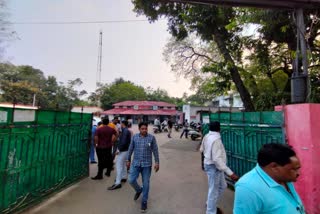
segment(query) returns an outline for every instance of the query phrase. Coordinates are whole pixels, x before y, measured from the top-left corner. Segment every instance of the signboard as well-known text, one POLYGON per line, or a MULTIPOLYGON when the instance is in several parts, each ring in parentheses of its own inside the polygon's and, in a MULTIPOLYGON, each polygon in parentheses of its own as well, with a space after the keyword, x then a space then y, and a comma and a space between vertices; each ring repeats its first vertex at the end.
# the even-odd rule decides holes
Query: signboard
POLYGON ((138 105, 134 105, 133 108, 134 110, 138 110, 139 108, 139 106, 138 105))
POLYGON ((210 122, 210 120, 209 115, 204 115, 202 119, 202 123, 205 124, 209 124, 210 122))
POLYGON ((33 110, 14 110, 14 122, 27 122, 34 121, 35 119, 35 111, 33 110))
POLYGON ((153 109, 154 110, 158 110, 158 106, 153 106, 152 110, 153 109))
POLYGON ((7 121, 7 112, 5 111, 0 111, 0 123, 6 123, 7 121))

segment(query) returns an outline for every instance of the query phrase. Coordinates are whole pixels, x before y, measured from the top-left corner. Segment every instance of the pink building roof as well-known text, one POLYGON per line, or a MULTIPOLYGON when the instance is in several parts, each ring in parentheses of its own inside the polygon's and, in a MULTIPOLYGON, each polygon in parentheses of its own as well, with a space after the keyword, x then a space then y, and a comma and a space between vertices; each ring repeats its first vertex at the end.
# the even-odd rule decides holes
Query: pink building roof
POLYGON ((107 110, 101 113, 103 115, 175 115, 179 113, 176 109, 176 105, 164 102, 154 101, 123 101, 125 102, 121 102, 113 104, 114 108, 110 110, 107 110), (138 108, 134 108, 134 106, 138 106, 138 108), (152 107, 156 106, 159 108, 154 108, 152 107))
POLYGON ((151 106, 172 107, 176 107, 176 105, 164 102, 158 101, 124 101, 122 102, 121 102, 113 104, 113 106, 136 106, 134 105, 143 106, 151 106))
POLYGON ((174 110, 143 110, 125 109, 112 109, 103 112, 100 114, 107 115, 174 115, 178 114, 178 111, 174 110))

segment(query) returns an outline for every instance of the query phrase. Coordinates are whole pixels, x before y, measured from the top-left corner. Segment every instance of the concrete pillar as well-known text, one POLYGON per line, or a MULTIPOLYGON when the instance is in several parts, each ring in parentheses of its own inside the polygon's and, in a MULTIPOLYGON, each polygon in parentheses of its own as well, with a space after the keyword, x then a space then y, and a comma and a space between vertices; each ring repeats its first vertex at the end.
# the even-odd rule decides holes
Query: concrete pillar
MULTIPOLYGON (((295 150, 301 161, 302 166, 298 180, 299 181, 294 184, 301 198, 308 213, 320 214, 320 104, 296 104, 294 105, 288 105, 284 107, 286 134, 288 142, 295 150)), ((279 108, 275 109, 279 111, 279 108)))

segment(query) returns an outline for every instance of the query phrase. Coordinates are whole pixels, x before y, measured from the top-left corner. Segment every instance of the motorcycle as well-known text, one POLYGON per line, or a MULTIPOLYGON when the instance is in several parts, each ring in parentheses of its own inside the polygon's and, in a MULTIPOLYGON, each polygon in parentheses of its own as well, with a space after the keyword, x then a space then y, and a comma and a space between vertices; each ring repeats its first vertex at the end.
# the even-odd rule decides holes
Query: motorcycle
POLYGON ((199 138, 201 139, 202 138, 201 127, 201 123, 198 123, 192 122, 191 121, 189 130, 188 135, 193 141, 197 140, 199 138))
POLYGON ((154 124, 153 129, 153 133, 156 133, 154 134, 164 132, 168 132, 168 126, 164 124, 161 124, 159 129, 159 126, 155 126, 154 124))
POLYGON ((174 126, 175 131, 179 132, 179 128, 180 130, 183 126, 181 124, 175 123, 174 126))
POLYGON ((202 135, 201 132, 197 131, 193 129, 188 132, 188 136, 190 136, 190 138, 194 141, 198 139, 199 137, 201 140, 202 135))

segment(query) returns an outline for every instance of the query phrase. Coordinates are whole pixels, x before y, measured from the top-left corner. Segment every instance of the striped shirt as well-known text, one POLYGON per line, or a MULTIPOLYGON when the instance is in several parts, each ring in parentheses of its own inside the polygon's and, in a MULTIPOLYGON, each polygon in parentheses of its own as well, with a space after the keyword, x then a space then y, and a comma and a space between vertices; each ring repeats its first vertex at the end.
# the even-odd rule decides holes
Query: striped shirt
POLYGON ((133 135, 132 141, 129 148, 128 157, 128 161, 131 161, 131 157, 134 152, 134 157, 132 163, 133 166, 148 167, 152 166, 152 153, 153 153, 155 161, 155 162, 159 164, 159 155, 158 148, 155 137, 151 134, 147 134, 145 137, 140 135, 140 133, 133 135))

